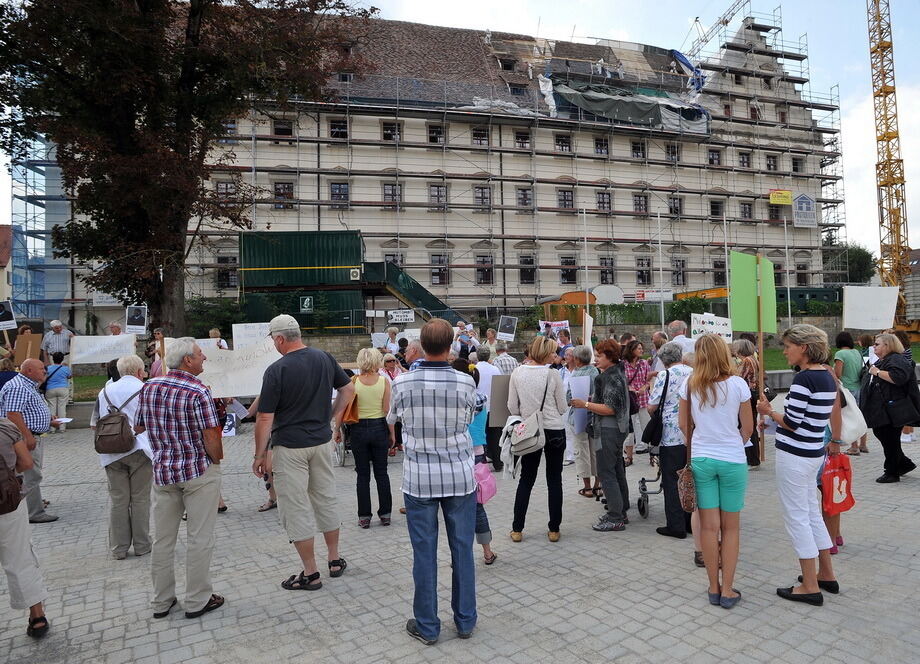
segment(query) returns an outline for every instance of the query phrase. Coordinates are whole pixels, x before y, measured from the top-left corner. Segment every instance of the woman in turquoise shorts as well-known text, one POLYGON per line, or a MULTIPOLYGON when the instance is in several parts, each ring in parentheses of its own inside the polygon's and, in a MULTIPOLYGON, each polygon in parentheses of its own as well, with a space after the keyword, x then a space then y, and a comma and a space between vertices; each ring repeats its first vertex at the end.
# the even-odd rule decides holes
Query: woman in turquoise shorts
POLYGON ((727 344, 719 336, 708 334, 696 340, 694 370, 680 391, 680 424, 689 448, 701 523, 703 557, 709 580, 708 598, 711 604, 730 609, 740 601, 741 595, 733 586, 740 545, 740 512, 743 507, 748 474, 744 445, 753 431, 753 416, 750 406, 751 392, 746 381, 736 375, 727 344))

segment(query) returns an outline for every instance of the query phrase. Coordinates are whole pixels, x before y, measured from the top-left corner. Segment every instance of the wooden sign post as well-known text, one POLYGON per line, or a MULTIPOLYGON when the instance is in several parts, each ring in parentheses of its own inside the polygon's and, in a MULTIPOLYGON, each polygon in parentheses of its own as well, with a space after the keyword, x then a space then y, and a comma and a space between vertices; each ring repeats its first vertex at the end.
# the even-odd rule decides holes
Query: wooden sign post
MULTIPOLYGON (((763 289, 762 276, 761 255, 759 252, 756 257, 757 273, 757 302, 758 356, 759 360, 758 365, 758 384, 760 388, 760 395, 765 396, 765 368, 763 318, 764 314, 763 309, 762 287, 763 289)), ((758 433, 759 458, 761 462, 765 461, 765 449, 763 428, 761 426, 764 417, 758 413, 755 423, 758 433)))
POLYGON ((160 358, 161 364, 160 366, 161 376, 165 376, 167 372, 167 368, 165 362, 165 336, 162 336, 160 340, 160 358))

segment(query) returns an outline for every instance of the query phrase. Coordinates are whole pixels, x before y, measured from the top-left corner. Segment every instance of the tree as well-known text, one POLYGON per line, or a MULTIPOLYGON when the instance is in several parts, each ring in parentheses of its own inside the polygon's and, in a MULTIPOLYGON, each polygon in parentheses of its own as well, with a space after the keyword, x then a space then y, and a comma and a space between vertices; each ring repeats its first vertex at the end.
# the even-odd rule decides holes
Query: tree
POLYGON ((335 71, 360 71, 367 65, 353 47, 362 42, 376 8, 362 9, 347 0, 134 0, 33 0, 28 3, 3 3, 0 10, 0 147, 16 161, 24 156, 30 142, 42 135, 55 144, 65 188, 72 201, 72 220, 53 229, 54 255, 100 267, 81 279, 90 287, 117 295, 124 303, 147 302, 154 325, 167 325, 176 332, 184 331, 185 260, 208 227, 245 229, 251 226, 247 211, 258 192, 245 188, 237 176, 236 197, 220 197, 206 185, 211 171, 234 162, 233 152, 214 143, 226 133, 225 123, 253 111, 273 116, 295 109, 297 100, 328 99, 327 81, 335 71))
POLYGON ((825 273, 825 281, 830 282, 841 282, 855 284, 860 284, 869 282, 876 272, 877 260, 872 252, 857 244, 848 243, 843 245, 835 246, 833 250, 825 250, 823 266, 825 273))

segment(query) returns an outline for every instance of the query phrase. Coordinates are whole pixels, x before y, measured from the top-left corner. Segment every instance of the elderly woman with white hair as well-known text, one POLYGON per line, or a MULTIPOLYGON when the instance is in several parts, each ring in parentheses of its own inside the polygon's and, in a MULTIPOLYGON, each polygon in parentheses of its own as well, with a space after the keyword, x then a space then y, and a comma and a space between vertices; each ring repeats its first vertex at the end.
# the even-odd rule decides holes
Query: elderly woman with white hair
POLYGON ((388 338, 384 346, 386 352, 394 355, 399 352, 399 347, 397 337, 399 331, 397 327, 389 326, 385 331, 388 336, 388 338))
POLYGON ((565 424, 567 439, 572 441, 576 474, 583 482, 584 486, 578 491, 579 495, 590 498, 601 494, 600 481, 597 476, 596 459, 589 436, 585 430, 577 434, 575 427, 576 409, 571 406, 572 401, 571 380, 581 378, 588 378, 588 389, 586 393, 590 394, 594 384, 594 380, 599 374, 598 369, 592 364, 593 354, 591 348, 586 345, 580 345, 567 350, 567 358, 570 351, 574 364, 569 376, 566 386, 566 401, 570 407, 566 415, 565 424))
POLYGON ((767 398, 762 395, 757 405, 758 412, 773 419, 777 423, 775 465, 778 492, 785 525, 800 563, 802 573, 799 587, 777 587, 777 595, 788 600, 819 606, 823 604, 823 589, 835 595, 840 590, 835 577, 830 554, 833 543, 823 519, 815 488, 815 478, 819 475, 826 455, 840 455, 841 414, 836 378, 826 364, 830 356, 828 339, 825 332, 812 325, 798 324, 783 332, 784 355, 790 365, 798 368, 786 399, 784 413, 775 412, 767 398), (831 441, 826 446, 824 434, 828 423, 831 429, 831 441))
POLYGON ((359 351, 356 361, 361 372, 352 379, 355 386, 359 421, 350 426, 350 443, 355 462, 357 478, 358 525, 365 529, 370 527, 372 512, 370 492, 370 479, 372 466, 378 494, 378 516, 382 525, 387 526, 391 524, 392 496, 387 467, 388 450, 395 445, 395 427, 386 423, 386 415, 389 411, 391 391, 390 380, 380 375, 383 357, 377 349, 365 348, 359 351))

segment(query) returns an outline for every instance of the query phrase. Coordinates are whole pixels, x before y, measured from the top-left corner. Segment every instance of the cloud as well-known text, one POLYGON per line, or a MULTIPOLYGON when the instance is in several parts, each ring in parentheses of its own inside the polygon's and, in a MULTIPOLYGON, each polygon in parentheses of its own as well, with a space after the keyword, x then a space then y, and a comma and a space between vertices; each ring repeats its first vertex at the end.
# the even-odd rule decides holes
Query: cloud
MULTIPOLYGON (((869 94, 843 102, 842 130, 848 238, 865 246, 877 254, 879 246, 879 225, 875 166, 877 161, 873 101, 869 94)), ((909 239, 915 247, 920 247, 920 115, 911 111, 920 105, 920 84, 898 88, 899 126, 902 157, 905 163, 906 179, 907 216, 909 224, 909 239)))

